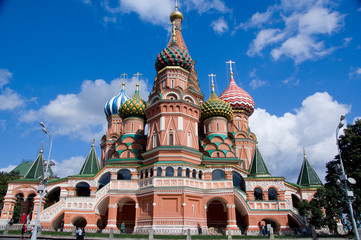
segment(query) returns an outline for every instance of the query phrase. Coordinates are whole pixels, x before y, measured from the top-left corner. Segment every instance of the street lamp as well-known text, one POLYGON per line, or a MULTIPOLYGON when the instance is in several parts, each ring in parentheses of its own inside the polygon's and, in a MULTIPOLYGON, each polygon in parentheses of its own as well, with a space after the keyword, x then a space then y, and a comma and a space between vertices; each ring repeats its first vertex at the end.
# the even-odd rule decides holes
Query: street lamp
POLYGON ((359 240, 359 238, 357 226, 354 216, 354 212, 353 210, 351 198, 354 196, 353 191, 348 189, 348 181, 353 184, 356 182, 353 178, 347 178, 347 176, 344 169, 343 162, 341 157, 341 153, 339 145, 339 133, 340 129, 345 125, 341 122, 345 119, 345 115, 341 115, 340 120, 340 121, 336 130, 336 140, 338 151, 340 162, 341 172, 340 178, 338 181, 340 180, 344 185, 345 194, 346 196, 346 200, 349 207, 351 219, 352 221, 353 227, 355 234, 357 240, 359 240))
POLYGON ((50 147, 49 149, 48 160, 46 160, 45 165, 45 171, 44 176, 41 176, 40 178, 41 184, 38 189, 38 193, 40 194, 39 203, 37 208, 37 212, 35 224, 32 235, 31 240, 37 240, 37 235, 39 220, 40 213, 42 200, 45 192, 45 186, 50 176, 49 172, 50 158, 52 146, 52 137, 51 133, 47 130, 44 123, 42 122, 40 122, 40 126, 42 127, 42 131, 46 134, 47 134, 50 139, 50 147))

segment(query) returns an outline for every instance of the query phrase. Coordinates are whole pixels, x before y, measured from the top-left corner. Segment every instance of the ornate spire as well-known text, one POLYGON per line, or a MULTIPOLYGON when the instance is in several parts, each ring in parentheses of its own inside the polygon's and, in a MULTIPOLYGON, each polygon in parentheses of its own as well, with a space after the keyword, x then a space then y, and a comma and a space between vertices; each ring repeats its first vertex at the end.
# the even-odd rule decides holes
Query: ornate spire
POLYGON ((300 173, 298 178, 297 183, 298 184, 302 186, 318 186, 322 185, 322 181, 319 178, 317 174, 308 161, 306 155, 305 150, 303 147, 304 158, 300 173))
POLYGON ((258 146, 256 146, 254 154, 252 160, 250 168, 250 175, 256 177, 270 176, 272 174, 270 174, 266 165, 258 148, 258 146))
POLYGON ((79 175, 94 174, 98 173, 100 169, 99 161, 96 153, 94 145, 95 141, 95 137, 93 140, 93 142, 90 151, 79 173, 79 175))
POLYGON ((32 164, 24 176, 24 178, 31 179, 38 179, 39 177, 44 176, 44 165, 43 148, 43 144, 40 151, 35 161, 32 164))

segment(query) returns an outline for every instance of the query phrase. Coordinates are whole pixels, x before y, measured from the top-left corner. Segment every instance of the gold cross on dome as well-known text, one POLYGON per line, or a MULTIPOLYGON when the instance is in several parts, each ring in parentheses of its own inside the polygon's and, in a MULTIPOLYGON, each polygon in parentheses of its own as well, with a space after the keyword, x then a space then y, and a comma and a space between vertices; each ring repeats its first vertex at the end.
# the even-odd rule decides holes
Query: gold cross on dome
POLYGON ((229 61, 225 63, 230 64, 230 72, 233 73, 232 67, 232 63, 236 63, 231 61, 233 60, 229 60, 229 61))
POLYGON ((212 85, 214 85, 214 81, 213 77, 217 76, 212 73, 211 74, 207 76, 211 77, 211 81, 212 85))
POLYGON ((136 74, 133 74, 136 76, 137 80, 137 83, 139 81, 139 77, 143 75, 142 73, 141 75, 138 71, 136 74))

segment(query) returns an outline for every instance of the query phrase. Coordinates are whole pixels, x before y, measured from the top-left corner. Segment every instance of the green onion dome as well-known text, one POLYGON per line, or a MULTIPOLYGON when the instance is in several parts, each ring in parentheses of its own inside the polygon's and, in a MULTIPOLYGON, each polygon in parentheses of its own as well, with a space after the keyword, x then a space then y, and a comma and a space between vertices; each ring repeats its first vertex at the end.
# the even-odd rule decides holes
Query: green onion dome
POLYGON ((133 97, 124 102, 119 109, 119 116, 124 120, 125 118, 132 117, 137 117, 145 119, 146 118, 145 114, 146 102, 140 97, 139 90, 139 86, 137 83, 135 92, 133 96, 133 97))
POLYGON ((218 116, 225 117, 229 122, 233 117, 233 113, 231 105, 229 103, 219 99, 214 90, 214 86, 212 83, 212 92, 210 96, 209 100, 208 100, 202 104, 201 109, 201 119, 204 120, 209 117, 218 116))
POLYGON ((178 66, 188 71, 190 71, 192 67, 192 60, 187 50, 181 49, 175 41, 174 39, 173 39, 171 44, 158 54, 155 64, 155 67, 157 72, 168 66, 178 66))

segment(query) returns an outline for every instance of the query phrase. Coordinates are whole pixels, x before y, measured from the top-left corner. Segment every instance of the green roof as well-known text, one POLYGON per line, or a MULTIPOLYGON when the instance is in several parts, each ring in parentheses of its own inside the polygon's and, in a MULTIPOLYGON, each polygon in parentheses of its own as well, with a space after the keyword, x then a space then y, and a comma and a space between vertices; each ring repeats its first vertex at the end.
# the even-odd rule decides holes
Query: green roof
POLYGON ((305 186, 318 186, 322 185, 322 183, 314 169, 312 167, 307 159, 306 154, 304 154, 304 160, 302 166, 297 182, 298 185, 305 186))
POLYGON ((31 166, 33 162, 34 161, 24 161, 22 162, 10 172, 13 172, 18 171, 20 176, 23 177, 24 177, 27 172, 31 166))
POLYGON ((268 170, 266 165, 259 150, 257 146, 256 146, 254 154, 252 160, 250 170, 250 175, 253 176, 258 177, 269 176, 271 175, 268 170))
POLYGON ((79 175, 93 175, 99 172, 100 170, 99 161, 95 151, 94 142, 95 142, 93 139, 93 143, 90 151, 79 173, 79 175))
POLYGON ((36 179, 40 177, 40 176, 44 176, 44 163, 43 152, 43 148, 41 148, 41 150, 36 159, 32 164, 24 176, 25 179, 36 179))

